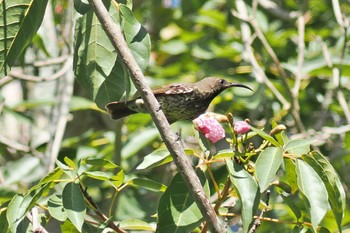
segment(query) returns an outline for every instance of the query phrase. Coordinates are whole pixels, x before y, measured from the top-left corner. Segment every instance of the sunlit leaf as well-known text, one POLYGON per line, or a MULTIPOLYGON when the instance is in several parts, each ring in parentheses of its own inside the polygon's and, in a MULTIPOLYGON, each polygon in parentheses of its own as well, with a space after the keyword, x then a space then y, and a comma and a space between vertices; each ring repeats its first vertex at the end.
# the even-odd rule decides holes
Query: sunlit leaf
POLYGON ((258 183, 260 188, 260 192, 264 192, 269 186, 271 181, 272 182, 276 175, 276 173, 280 166, 283 160, 283 153, 281 148, 273 147, 269 147, 264 150, 259 156, 256 162, 256 172, 257 178, 259 182, 258 183))
POLYGON ((242 204, 242 211, 243 231, 247 233, 249 226, 253 220, 253 217, 257 210, 260 198, 259 186, 253 177, 239 165, 231 160, 226 159, 226 165, 229 172, 230 178, 233 185, 237 194, 238 194, 242 204))
MULTIPOLYGON (((189 232, 199 225, 203 217, 196 203, 191 195, 188 190, 187 186, 182 178, 179 172, 173 179, 165 192, 162 196, 159 203, 158 210, 158 217, 157 230, 159 233, 180 232, 189 232)), ((205 177, 204 173, 199 170, 198 169, 197 173, 205 190, 208 195, 208 183, 205 177)))
POLYGON ((314 228, 315 229, 324 217, 328 209, 328 194, 325 186, 322 180, 312 167, 302 160, 298 159, 296 162, 297 174, 298 186, 300 190, 306 197, 310 205, 309 213, 311 218, 311 222, 314 228))
POLYGON ((284 147, 284 151, 286 151, 292 154, 300 155, 308 153, 310 150, 310 146, 314 140, 310 139, 295 139, 297 140, 292 140, 287 143, 286 144, 284 147))
POLYGON ((159 192, 165 192, 167 186, 164 185, 155 181, 145 178, 135 178, 131 180, 126 183, 132 186, 139 187, 141 187, 152 191, 159 192))
POLYGON ((346 205, 346 201, 345 192, 341 182, 337 173, 333 167, 327 159, 323 155, 316 151, 314 151, 309 154, 302 155, 303 160, 309 164, 317 173, 324 183, 328 193, 329 197, 329 201, 332 210, 336 219, 339 230, 341 229, 342 220, 343 218, 346 205))
POLYGON ((1 48, 0 51, 0 69, 3 75, 7 73, 6 66, 11 66, 15 63, 16 59, 30 43, 34 37, 42 22, 47 4, 48 0, 26 0, 18 2, 19 1, 10 0, 12 1, 1 1, 0 14, 3 22, 0 27, 1 48))
POLYGON ((62 194, 62 203, 68 218, 79 231, 81 231, 84 221, 86 213, 86 208, 85 204, 84 197, 79 187, 79 185, 71 182, 72 183, 67 183, 64 188, 62 194))
POLYGON ((63 207, 62 196, 55 194, 50 197, 48 201, 48 210, 51 216, 59 221, 60 221, 64 222, 67 218, 67 215, 63 207))

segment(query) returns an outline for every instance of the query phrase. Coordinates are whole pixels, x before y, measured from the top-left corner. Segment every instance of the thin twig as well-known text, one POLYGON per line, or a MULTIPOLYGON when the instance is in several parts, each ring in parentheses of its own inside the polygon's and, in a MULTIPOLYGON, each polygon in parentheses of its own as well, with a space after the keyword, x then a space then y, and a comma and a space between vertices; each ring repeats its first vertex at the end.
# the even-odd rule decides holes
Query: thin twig
MULTIPOLYGON (((50 159, 48 169, 48 171, 52 171, 54 169, 56 160, 60 149, 66 127, 67 121, 68 121, 69 109, 70 102, 73 91, 74 76, 72 72, 70 72, 65 75, 65 79, 60 81, 64 82, 61 89, 61 94, 58 102, 59 104, 58 115, 59 113, 57 124, 55 127, 55 131, 53 141, 48 148, 49 155, 48 158, 50 159)), ((72 63, 72 57, 70 57, 67 62, 71 67, 72 63)))
MULTIPOLYGON (((267 77, 255 58, 253 50, 252 51, 250 40, 251 36, 251 32, 248 24, 247 21, 241 20, 241 24, 242 40, 245 47, 245 52, 243 56, 250 61, 253 67, 253 72, 255 76, 257 81, 260 83, 265 83, 266 86, 271 90, 283 107, 286 110, 290 109, 291 105, 290 104, 285 98, 277 89, 267 77)), ((247 11, 247 9, 243 0, 237 0, 236 3, 236 8, 241 10, 237 12, 240 19, 249 19, 247 11)), ((235 15, 235 12, 232 12, 233 15, 235 15)))
POLYGON ((27 152, 31 151, 30 150, 30 147, 26 145, 24 145, 20 143, 7 138, 4 136, 0 134, 0 143, 4 144, 5 145, 18 151, 27 152))
POLYGON ((220 232, 224 232, 212 207, 206 195, 199 179, 195 172, 189 159, 186 155, 180 141, 179 141, 177 136, 173 133, 167 120, 157 100, 154 96, 152 91, 145 81, 145 78, 130 50, 119 27, 114 23, 101 0, 88 0, 111 42, 123 60, 124 65, 128 70, 131 78, 145 103, 147 108, 151 114, 152 118, 156 125, 161 136, 174 160, 174 161, 196 202, 203 215, 205 220, 208 221, 209 227, 212 233, 220 232))
POLYGON ((108 221, 108 224, 107 223, 108 227, 119 233, 126 233, 128 232, 124 230, 117 226, 113 221, 109 221, 108 220, 110 219, 105 215, 104 215, 90 195, 88 194, 87 189, 88 188, 83 188, 83 187, 80 182, 79 185, 81 192, 82 192, 85 199, 102 222, 105 222, 108 221))
POLYGON ((297 19, 298 13, 297 11, 293 11, 289 12, 278 6, 275 2, 268 0, 258 0, 258 1, 261 6, 272 14, 279 18, 283 20, 291 21, 295 21, 297 19))
POLYGON ((60 70, 53 74, 48 77, 43 77, 31 75, 26 74, 22 73, 22 70, 16 69, 11 70, 8 76, 9 77, 15 79, 19 79, 27 81, 36 82, 52 81, 57 79, 61 77, 65 74, 70 70, 71 70, 72 60, 68 58, 68 60, 66 57, 66 61, 60 70))
POLYGON ((258 218, 257 217, 253 224, 248 233, 254 233, 261 224, 261 221, 260 221, 263 217, 263 216, 266 212, 267 210, 268 205, 269 207, 270 194, 270 190, 267 190, 266 193, 266 204, 267 208, 266 206, 261 212, 258 218))

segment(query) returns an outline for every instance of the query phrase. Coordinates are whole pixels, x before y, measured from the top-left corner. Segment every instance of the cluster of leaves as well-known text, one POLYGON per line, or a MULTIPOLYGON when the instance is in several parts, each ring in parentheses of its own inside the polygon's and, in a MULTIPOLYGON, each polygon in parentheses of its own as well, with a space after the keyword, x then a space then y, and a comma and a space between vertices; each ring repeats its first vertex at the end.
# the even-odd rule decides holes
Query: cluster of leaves
MULTIPOLYGON (((172 158, 162 144, 148 116, 131 116, 121 130, 127 137, 100 127, 109 121, 96 118, 90 120, 100 126, 96 131, 87 131, 74 137, 67 136, 61 145, 61 152, 54 170, 46 174, 48 157, 40 151, 48 145, 33 146, 32 139, 28 143, 31 149, 13 151, 1 138, 0 153, 7 156, 1 162, 1 177, 5 181, 0 193, 0 224, 5 232, 27 232, 33 229, 34 209, 39 208, 45 213, 40 215, 43 226, 59 223, 62 232, 96 232, 109 228, 115 231, 136 230, 155 231, 154 221, 159 232, 185 232, 205 230, 202 216, 180 175, 176 173, 171 165, 172 158), (157 219, 151 215, 157 212, 157 219), (113 142, 118 146, 114 149, 113 142)), ((341 231, 345 209, 345 193, 338 176, 328 159, 332 160, 341 177, 348 181, 347 163, 340 162, 348 153, 346 148, 350 148, 349 133, 332 135, 326 142, 319 143, 325 157, 319 151, 309 151, 311 141, 291 139, 282 131, 267 133, 255 128, 249 134, 236 138, 231 125, 227 126, 231 136, 226 143, 210 144, 187 123, 180 123, 174 126, 180 128, 187 148, 186 152, 198 165, 197 172, 209 198, 217 193, 218 200, 213 202, 217 213, 227 219, 232 231, 241 224, 230 224, 241 218, 244 232, 257 225, 253 219, 259 215, 262 222, 259 230, 263 232, 284 232, 293 228, 294 232, 317 231, 341 231), (200 149, 193 145, 193 134, 200 149)), ((240 28, 240 18, 234 17, 235 1, 191 0, 170 8, 159 7, 159 1, 135 1, 133 7, 130 0, 122 3, 104 1, 114 21, 122 28, 129 47, 143 71, 153 77, 152 82, 157 85, 177 81, 194 81, 213 74, 228 77, 234 75, 238 81, 248 82, 256 91, 248 96, 237 92, 242 97, 238 100, 230 93, 217 97, 212 105, 219 112, 234 112, 237 118, 249 117, 255 126, 272 119, 288 123, 288 132, 298 132, 292 112, 285 109, 267 85, 256 85, 250 63, 243 55, 246 51, 240 28), (152 41, 152 61, 148 68, 151 46, 152 41), (136 18, 144 22, 150 35, 136 18)), ((300 71, 304 76, 300 84, 298 113, 305 128, 323 131, 322 126, 336 127, 346 123, 346 108, 335 98, 343 92, 345 99, 349 97, 348 87, 349 73, 346 46, 347 38, 337 26, 336 20, 330 16, 331 3, 312 0, 305 18, 308 26, 305 32, 305 60, 302 67, 298 67, 296 47, 297 31, 294 24, 270 14, 267 9, 248 9, 278 57, 287 74, 287 82, 281 81, 279 68, 263 43, 252 36, 251 43, 259 63, 271 82, 290 104, 294 101, 287 94, 300 71), (341 68, 340 85, 331 79, 333 68, 341 68), (331 60, 324 57, 328 46, 331 60)), ((74 1, 78 17, 75 28, 74 71, 77 79, 100 109, 108 102, 126 98, 135 91, 120 58, 112 46, 89 5, 82 1, 74 1)), ((4 7, 0 8, 3 17, 14 23, 2 26, 2 37, 1 64, 3 75, 8 73, 8 67, 12 66, 31 40, 44 51, 43 42, 36 33, 44 14, 47 1, 29 1, 18 6, 15 1, 3 1, 4 7)), ((3 113, 12 113, 17 119, 40 107, 53 105, 53 101, 23 102, 13 108, 5 103, 3 113)), ((95 109, 87 99, 73 98, 70 110, 95 109)), ((297 10, 299 5, 287 0, 281 6, 291 11, 297 10)), ((84 125, 76 112, 74 124, 89 129, 91 125, 84 125)), ((349 6, 342 4, 342 11, 347 12, 349 6)), ((274 122, 270 128, 277 129, 278 125, 274 122)), ((36 116, 30 122, 33 127, 36 116)), ((258 26, 251 24, 253 30, 258 26)), ((68 135, 72 134, 68 126, 68 135)))

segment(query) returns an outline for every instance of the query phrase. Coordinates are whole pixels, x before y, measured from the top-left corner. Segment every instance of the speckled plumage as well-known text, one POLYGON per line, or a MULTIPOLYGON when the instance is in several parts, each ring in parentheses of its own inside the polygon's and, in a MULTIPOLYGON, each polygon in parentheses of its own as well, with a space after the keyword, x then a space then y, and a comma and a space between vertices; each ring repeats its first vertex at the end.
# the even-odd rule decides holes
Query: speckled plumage
MULTIPOLYGON (((246 88, 252 90, 248 87, 241 84, 231 83, 223 79, 209 77, 195 83, 183 83, 173 84, 153 90, 154 94, 161 106, 161 107, 169 122, 172 123, 178 120, 191 120, 204 113, 213 99, 225 89, 235 86, 246 88)), ((141 98, 134 99, 124 102, 112 102, 106 105, 106 108, 111 115, 112 119, 118 119, 139 112, 144 113, 148 112, 141 98)))

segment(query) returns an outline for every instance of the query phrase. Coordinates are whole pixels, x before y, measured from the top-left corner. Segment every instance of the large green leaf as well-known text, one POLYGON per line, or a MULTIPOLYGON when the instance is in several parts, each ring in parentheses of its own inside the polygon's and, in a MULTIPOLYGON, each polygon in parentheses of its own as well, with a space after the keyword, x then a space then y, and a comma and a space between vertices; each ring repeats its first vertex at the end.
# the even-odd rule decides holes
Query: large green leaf
POLYGON ((84 197, 79 187, 79 185, 71 182, 66 184, 62 192, 62 203, 68 218, 79 231, 81 232, 84 221, 84 220, 86 213, 86 208, 85 204, 84 197))
MULTIPOLYGON (((77 20, 75 34, 75 51, 74 60, 75 74, 77 78, 82 85, 88 92, 99 108, 104 109, 106 103, 119 100, 126 96, 127 97, 134 88, 130 81, 128 73, 123 64, 122 59, 117 56, 117 54, 108 37, 104 31, 98 19, 90 8, 82 17, 77 20)), ((142 25, 138 22, 131 11, 126 5, 120 4, 117 6, 108 1, 104 1, 109 13, 117 26, 122 27, 128 46, 140 67, 144 71, 148 65, 150 54, 150 40, 149 35, 142 25)))
POLYGON ((325 186, 320 177, 312 167, 302 160, 298 159, 296 162, 297 176, 298 186, 300 190, 306 197, 309 203, 309 212, 311 220, 312 226, 316 229, 318 225, 324 217, 328 209, 328 194, 325 186))
POLYGON ((260 188, 260 192, 264 192, 269 186, 270 182, 272 182, 275 177, 276 173, 280 166, 283 160, 283 153, 281 148, 273 147, 269 147, 264 150, 259 156, 256 162, 256 175, 259 182, 258 183, 260 188))
POLYGON ((1 23, 0 28, 0 68, 2 75, 7 74, 7 66, 12 66, 17 58, 33 39, 42 22, 47 4, 48 0, 8 0, 6 1, 1 1, 0 10, 1 23))
POLYGON ((133 55, 136 60, 142 71, 145 71, 149 63, 151 43, 150 41, 150 37, 146 30, 137 20, 133 14, 129 7, 123 4, 119 4, 119 8, 121 13, 122 21, 122 27, 126 40, 133 55))
MULTIPOLYGON (((121 98, 130 87, 128 76, 126 72, 117 57, 117 53, 103 29, 98 19, 90 8, 82 17, 78 19, 76 23, 75 36, 74 66, 76 77, 81 84, 88 92, 99 108, 104 109, 105 104, 112 101, 120 100, 121 98)), ((110 15, 118 25, 119 14, 117 9, 112 5, 108 6, 110 15)))
POLYGON ((67 218, 67 215, 63 207, 62 196, 55 194, 50 197, 48 201, 48 210, 51 216, 59 221, 60 221, 64 222, 67 218))
POLYGON ((226 165, 229 172, 230 179, 241 201, 242 205, 242 211, 243 231, 248 233, 250 223, 252 223, 254 214, 256 213, 260 199, 259 187, 255 179, 246 171, 239 165, 231 160, 226 159, 226 165))
POLYGON ((302 159, 308 163, 317 173, 324 183, 328 193, 329 197, 329 201, 330 205, 335 217, 339 230, 341 230, 341 225, 346 205, 346 201, 345 192, 338 175, 330 163, 323 155, 316 151, 314 151, 309 154, 302 155, 302 159))
MULTIPOLYGON (((179 172, 173 179, 165 192, 162 196, 159 203, 158 210, 158 215, 157 232, 162 233, 187 233, 189 232, 199 225, 203 218, 201 212, 190 193, 187 186, 179 172)), ((203 172, 198 169, 197 174, 201 181, 202 186, 204 186, 205 190, 208 195, 209 189, 208 183, 203 172)))

